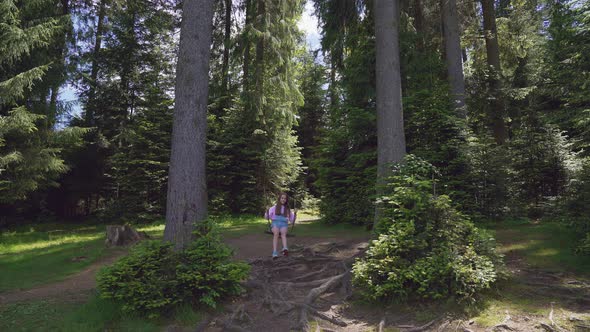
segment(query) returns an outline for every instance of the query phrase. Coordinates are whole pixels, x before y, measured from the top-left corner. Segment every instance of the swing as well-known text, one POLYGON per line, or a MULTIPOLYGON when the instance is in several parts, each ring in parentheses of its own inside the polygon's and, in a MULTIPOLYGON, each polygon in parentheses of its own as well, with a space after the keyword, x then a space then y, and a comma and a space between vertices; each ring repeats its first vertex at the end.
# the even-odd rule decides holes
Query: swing
MULTIPOLYGON (((270 234, 273 235, 270 218, 267 218, 267 227, 265 231, 266 234, 270 234)), ((294 231, 295 221, 294 221, 291 226, 291 228, 287 234, 287 237, 295 237, 294 231)), ((293 198, 293 204, 295 210, 296 208, 296 201, 294 197, 293 198)), ((266 210, 265 213, 266 215, 266 212, 269 210, 266 210)))

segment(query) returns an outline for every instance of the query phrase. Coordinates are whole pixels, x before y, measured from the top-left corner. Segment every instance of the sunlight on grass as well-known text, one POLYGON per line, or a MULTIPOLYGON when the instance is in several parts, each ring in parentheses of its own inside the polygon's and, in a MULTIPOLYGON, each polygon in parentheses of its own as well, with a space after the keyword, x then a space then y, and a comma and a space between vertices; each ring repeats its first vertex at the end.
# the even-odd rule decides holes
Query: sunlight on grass
POLYGON ((162 327, 154 322, 131 315, 123 314, 119 304, 94 296, 86 303, 82 304, 52 301, 36 301, 7 305, 0 307, 0 314, 3 318, 0 322, 0 331, 87 331, 91 332, 112 331, 161 331, 162 327))
POLYGON ((558 255, 560 251, 558 249, 554 248, 542 248, 544 249, 540 249, 535 253, 533 254, 536 256, 542 256, 540 257, 547 256, 553 256, 558 255))
POLYGON ((46 284, 61 280, 80 271, 94 262, 106 252, 104 244, 105 231, 103 225, 84 225, 48 223, 24 227, 17 227, 10 231, 3 231, 0 236, 0 288, 0 292, 17 289, 27 289, 42 284, 46 284))
POLYGON ((537 244, 540 241, 531 240, 524 243, 514 243, 506 245, 502 245, 497 251, 503 254, 504 254, 511 251, 522 251, 527 250, 531 247, 537 244))
POLYGON ((165 226, 165 222, 160 224, 144 225, 138 225, 136 228, 137 231, 144 232, 148 234, 149 236, 157 238, 163 237, 164 230, 165 226))
MULTIPOLYGON (((491 327, 503 323, 507 316, 516 317, 527 317, 536 321, 551 324, 548 318, 551 311, 551 303, 547 302, 542 302, 511 297, 510 299, 498 300, 492 301, 486 309, 477 316, 471 318, 479 325, 485 327, 491 327)), ((556 303, 553 307, 553 319, 557 325, 569 331, 575 330, 570 318, 573 317, 580 320, 586 320, 590 318, 590 314, 582 314, 578 312, 574 312, 556 303)))
POLYGON ((526 314, 541 315, 545 310, 544 304, 540 304, 533 300, 525 297, 521 297, 511 296, 510 298, 490 300, 487 304, 487 307, 477 316, 473 318, 479 325, 487 327, 493 326, 502 323, 508 313, 510 315, 521 315, 526 314))
POLYGON ((563 224, 555 222, 543 222, 537 223, 523 222, 522 220, 517 223, 509 221, 483 225, 486 228, 490 229, 495 233, 495 237, 499 244, 498 251, 503 254, 514 254, 523 258, 528 265, 534 266, 542 269, 559 270, 563 270, 580 274, 585 276, 590 277, 590 256, 575 255, 575 251, 577 235, 575 231, 563 224))
POLYGON ((53 246, 57 246, 74 243, 88 242, 99 238, 104 237, 104 234, 97 234, 93 235, 79 235, 61 236, 55 239, 47 240, 41 240, 36 242, 22 243, 0 243, 0 255, 7 254, 24 253, 22 252, 38 249, 48 248, 53 246))

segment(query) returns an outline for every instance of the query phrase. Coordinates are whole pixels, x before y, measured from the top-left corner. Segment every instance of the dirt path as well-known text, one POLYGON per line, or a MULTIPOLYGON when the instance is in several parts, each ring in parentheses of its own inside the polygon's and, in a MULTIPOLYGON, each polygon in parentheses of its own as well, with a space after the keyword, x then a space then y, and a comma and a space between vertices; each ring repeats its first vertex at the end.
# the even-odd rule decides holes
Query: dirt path
POLYGON ((89 291, 93 290, 96 286, 95 276, 97 271, 104 266, 112 263, 127 253, 127 250, 121 249, 113 249, 108 255, 99 259, 84 270, 62 281, 39 286, 26 290, 17 290, 4 293, 0 293, 0 305, 13 303, 17 302, 35 300, 49 298, 58 298, 74 302, 83 302, 87 300, 89 295, 89 291))

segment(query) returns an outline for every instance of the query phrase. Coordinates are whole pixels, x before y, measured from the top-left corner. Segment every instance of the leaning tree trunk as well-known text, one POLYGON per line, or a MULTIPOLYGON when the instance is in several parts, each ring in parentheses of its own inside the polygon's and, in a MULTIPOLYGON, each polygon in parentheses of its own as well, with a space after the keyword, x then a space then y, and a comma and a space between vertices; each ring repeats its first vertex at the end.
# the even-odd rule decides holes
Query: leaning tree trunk
POLYGON ((445 49, 445 58, 447 66, 447 73, 451 91, 451 95, 453 106, 457 115, 462 118, 466 118, 465 99, 465 86, 462 62, 462 52, 460 44, 460 35, 458 21, 458 17, 456 5, 456 0, 441 0, 441 11, 445 49))
POLYGON ((496 143, 503 144, 507 138, 507 130, 504 121, 504 106, 500 92, 501 88, 500 74, 501 72, 499 47, 494 7, 494 0, 481 0, 482 6, 483 22, 484 34, 486 45, 487 62, 488 66, 492 72, 490 76, 490 85, 492 97, 490 105, 490 112, 489 116, 491 120, 492 131, 496 143))
POLYGON ((193 237, 192 233, 195 223, 201 222, 207 217, 207 200, 205 150, 206 142, 208 87, 210 48, 212 36, 213 0, 185 0, 183 6, 179 53, 176 73, 175 102, 168 186, 166 221, 164 240, 173 242, 176 250, 184 249, 191 241, 193 237))
MULTIPOLYGON (((404 132, 401 93, 400 60, 398 35, 399 31, 399 0, 374 0, 376 47, 376 82, 377 114, 378 160, 377 189, 381 188, 390 172, 391 164, 402 162, 406 152, 406 148, 404 132)), ((379 208, 376 208, 375 226, 379 218, 379 208)))

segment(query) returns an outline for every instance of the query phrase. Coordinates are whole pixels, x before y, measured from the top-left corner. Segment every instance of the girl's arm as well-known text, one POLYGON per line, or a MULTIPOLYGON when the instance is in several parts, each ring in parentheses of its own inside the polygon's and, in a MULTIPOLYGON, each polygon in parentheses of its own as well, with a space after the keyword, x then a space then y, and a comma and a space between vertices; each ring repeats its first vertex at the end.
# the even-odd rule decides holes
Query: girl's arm
POLYGON ((276 208, 273 206, 269 208, 265 214, 265 218, 268 219, 272 220, 274 218, 275 214, 274 208, 276 208))

